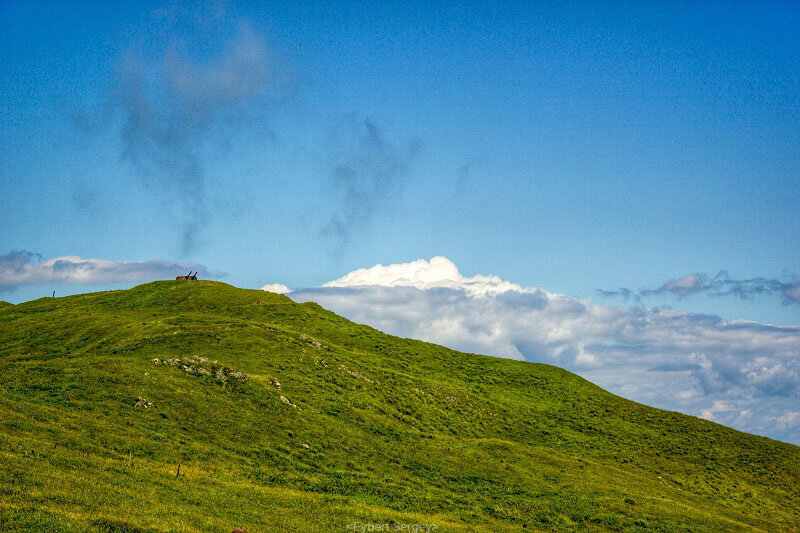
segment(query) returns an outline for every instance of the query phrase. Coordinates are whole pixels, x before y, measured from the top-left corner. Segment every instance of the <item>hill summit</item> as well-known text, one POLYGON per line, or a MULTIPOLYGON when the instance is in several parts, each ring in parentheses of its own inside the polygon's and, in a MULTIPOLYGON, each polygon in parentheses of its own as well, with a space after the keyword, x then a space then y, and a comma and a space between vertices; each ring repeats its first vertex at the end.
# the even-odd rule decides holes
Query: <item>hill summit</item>
POLYGON ((298 304, 284 296, 206 281, 162 281, 123 290, 45 299, 0 307, 0 527, 4 531, 231 531, 238 526, 246 531, 494 531, 572 529, 797 530, 800 513, 800 447, 743 433, 704 420, 648 407, 620 398, 558 367, 456 352, 433 344, 394 337, 351 322, 312 303, 298 304))

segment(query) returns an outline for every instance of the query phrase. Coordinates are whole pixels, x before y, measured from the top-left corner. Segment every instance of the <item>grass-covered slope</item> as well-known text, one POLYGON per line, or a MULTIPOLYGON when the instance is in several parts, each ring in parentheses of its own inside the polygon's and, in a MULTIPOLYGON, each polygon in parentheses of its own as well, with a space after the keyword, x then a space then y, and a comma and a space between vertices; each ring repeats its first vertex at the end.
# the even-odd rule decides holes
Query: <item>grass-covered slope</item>
POLYGON ((165 281, 124 290, 36 301, 0 308, 0 530, 81 531, 229 531, 240 525, 248 531, 346 531, 347 524, 437 524, 436 531, 493 531, 552 528, 697 530, 758 529, 768 531, 797 529, 800 512, 800 447, 738 432, 704 420, 647 407, 614 396, 575 375, 555 367, 461 353, 430 344, 393 337, 348 321, 314 304, 296 304, 282 296, 215 283, 165 281))

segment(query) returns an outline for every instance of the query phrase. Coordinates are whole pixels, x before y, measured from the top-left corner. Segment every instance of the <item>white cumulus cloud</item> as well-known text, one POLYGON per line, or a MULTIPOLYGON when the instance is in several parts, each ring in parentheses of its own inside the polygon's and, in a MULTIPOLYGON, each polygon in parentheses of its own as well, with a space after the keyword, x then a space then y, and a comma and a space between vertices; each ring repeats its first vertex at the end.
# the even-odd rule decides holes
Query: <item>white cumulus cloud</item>
POLYGON ((423 290, 440 287, 459 289, 473 295, 507 292, 513 290, 520 292, 529 292, 520 286, 502 280, 496 276, 482 276, 464 277, 453 262, 446 257, 436 256, 429 260, 421 259, 407 263, 394 264, 385 266, 378 264, 370 268, 362 268, 347 274, 341 278, 325 283, 322 287, 355 287, 370 286, 393 287, 412 287, 423 290))
POLYGON ((280 294, 284 294, 291 293, 292 289, 283 284, 277 283, 273 283, 271 284, 267 284, 260 288, 260 290, 280 294))
POLYGON ((787 411, 782 415, 776 418, 777 425, 783 428, 800 426, 800 412, 796 411, 787 411))
MULTIPOLYGON (((651 405, 706 417, 741 429, 800 443, 800 428, 781 417, 800 401, 800 326, 775 326, 745 321, 726 321, 716 316, 680 312, 667 308, 625 307, 600 304, 506 281, 494 276, 463 276, 453 262, 443 257, 356 270, 319 288, 294 291, 291 297, 296 301, 314 301, 357 322, 365 323, 392 334, 433 342, 464 351, 549 363, 568 368, 615 393, 651 405)), ((699 280, 687 279, 678 285, 690 289, 699 280)))

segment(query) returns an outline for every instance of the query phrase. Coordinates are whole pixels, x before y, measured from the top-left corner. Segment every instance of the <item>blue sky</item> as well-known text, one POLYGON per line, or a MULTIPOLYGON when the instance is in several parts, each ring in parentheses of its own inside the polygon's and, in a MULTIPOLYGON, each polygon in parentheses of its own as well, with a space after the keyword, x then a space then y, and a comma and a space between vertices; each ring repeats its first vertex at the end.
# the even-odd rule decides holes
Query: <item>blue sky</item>
POLYGON ((467 276, 492 274, 515 283, 623 309, 668 306, 683 312, 787 326, 800 324, 800 125, 800 8, 797 3, 419 3, 210 3, 190 11, 175 3, 7 2, 0 9, 0 299, 17 302, 48 295, 126 286, 198 265, 202 275, 253 289, 271 282, 312 289, 360 268, 446 256, 467 276), (67 256, 108 261, 102 269, 65 274, 64 263, 46 261, 67 256), (599 294, 627 288, 628 298, 599 294))

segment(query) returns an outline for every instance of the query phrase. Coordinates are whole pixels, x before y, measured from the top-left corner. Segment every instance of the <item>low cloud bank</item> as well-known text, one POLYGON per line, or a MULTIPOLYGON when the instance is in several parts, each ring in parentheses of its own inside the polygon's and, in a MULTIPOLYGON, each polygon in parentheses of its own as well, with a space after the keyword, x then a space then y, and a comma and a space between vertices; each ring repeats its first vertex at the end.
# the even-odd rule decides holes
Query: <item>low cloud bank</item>
POLYGON ((0 255, 0 291, 10 291, 20 286, 51 283, 66 284, 107 284, 136 281, 148 281, 158 279, 169 279, 193 271, 198 271, 201 277, 217 277, 222 274, 210 271, 204 266, 190 263, 178 263, 160 260, 142 261, 115 261, 92 258, 83 258, 76 256, 64 256, 45 259, 39 254, 23 251, 14 251, 0 255))
MULTIPOLYGON (((452 262, 440 256, 429 260, 360 269, 325 284, 322 288, 293 291, 290 296, 296 301, 314 301, 349 318, 393 334, 439 343, 459 350, 554 364, 573 370, 613 392, 644 403, 707 418, 741 429, 800 444, 800 417, 795 415, 800 399, 800 326, 774 326, 745 321, 726 321, 716 316, 689 313, 663 308, 609 306, 554 293, 535 287, 524 287, 493 276, 464 277, 452 262)), ((688 291, 697 282, 691 279, 675 284, 675 291, 688 291)))

